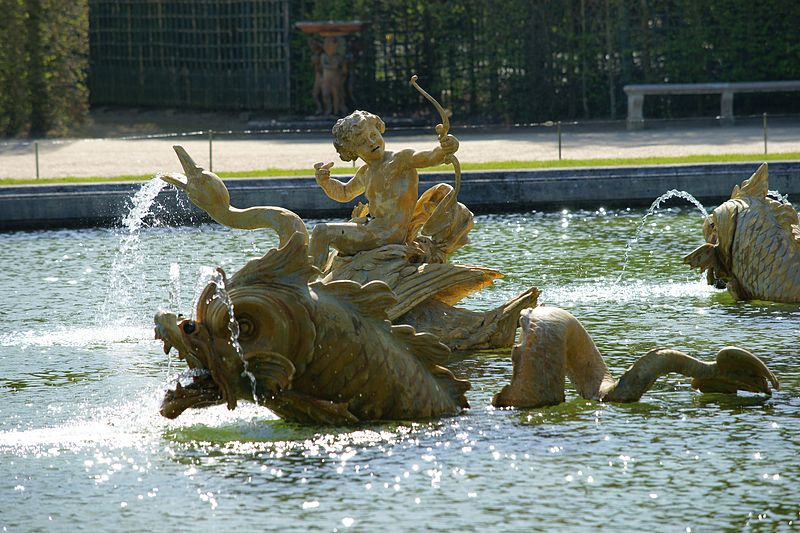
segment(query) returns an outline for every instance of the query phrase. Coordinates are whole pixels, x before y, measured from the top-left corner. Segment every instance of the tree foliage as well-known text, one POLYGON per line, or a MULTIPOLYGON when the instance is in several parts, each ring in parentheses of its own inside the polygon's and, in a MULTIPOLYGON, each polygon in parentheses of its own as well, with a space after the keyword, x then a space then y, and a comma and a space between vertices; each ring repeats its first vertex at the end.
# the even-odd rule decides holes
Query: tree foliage
MULTIPOLYGON (((565 119, 619 118, 625 115, 626 100, 622 88, 630 83, 768 81, 800 78, 800 3, 776 0, 525 0, 316 0, 314 10, 315 18, 350 18, 370 21, 367 51, 357 80, 366 99, 363 105, 384 113, 423 105, 407 87, 407 79, 416 71, 427 88, 460 115, 505 122, 565 119)), ((705 115, 719 110, 718 97, 649 98, 650 113, 668 117, 702 113, 698 106, 713 106, 705 115)), ((800 112, 797 93, 782 95, 737 95, 737 113, 784 110, 800 112)))
POLYGON ((0 135, 28 134, 36 136, 63 132, 70 126, 85 120, 88 110, 88 96, 86 82, 88 59, 88 13, 87 0, 0 0, 0 12, 4 13, 0 21, 0 135))
MULTIPOLYGON (((371 24, 354 40, 357 105, 382 113, 427 113, 431 108, 407 85, 411 74, 419 74, 421 85, 460 117, 499 122, 621 118, 625 115, 624 85, 634 83, 685 82, 722 82, 800 79, 800 3, 779 0, 520 0, 288 0, 293 20, 360 19, 371 24)), ((88 0, 0 0, 0 135, 60 133, 87 115, 88 0)), ((291 36, 291 80, 295 110, 308 109, 313 75, 308 67, 309 48, 306 36, 295 30, 291 36)), ((647 99, 647 116, 676 117, 717 113, 718 96, 681 96, 647 99)), ((800 112, 798 94, 736 95, 736 113, 800 112)))

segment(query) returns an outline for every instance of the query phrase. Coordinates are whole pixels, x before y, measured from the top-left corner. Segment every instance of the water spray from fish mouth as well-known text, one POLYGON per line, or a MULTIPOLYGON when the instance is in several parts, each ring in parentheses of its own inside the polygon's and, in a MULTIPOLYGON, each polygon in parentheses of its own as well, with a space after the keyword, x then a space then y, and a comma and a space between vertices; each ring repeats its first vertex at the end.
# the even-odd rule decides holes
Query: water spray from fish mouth
POLYGON ((137 288, 143 283, 139 272, 145 256, 141 240, 142 230, 148 226, 147 220, 151 217, 152 208, 156 205, 158 195, 165 187, 163 180, 151 180, 143 185, 131 198, 128 211, 120 221, 120 226, 116 232, 119 236, 117 252, 110 269, 108 293, 98 315, 98 321, 107 321, 109 316, 117 323, 131 323, 135 318, 132 309, 136 304, 137 288))
POLYGON ((647 219, 659 209, 662 203, 667 200, 676 197, 683 199, 695 206, 701 212, 704 222, 711 220, 709 214, 702 204, 688 192, 675 189, 671 189, 656 199, 651 205, 638 226, 633 238, 627 242, 624 254, 622 269, 616 281, 618 284, 622 280, 629 262, 629 256, 634 244, 638 242, 645 225, 647 219))
POLYGON ((788 195, 783 195, 777 190, 768 190, 767 196, 774 199, 780 203, 785 204, 791 204, 788 198, 788 195))

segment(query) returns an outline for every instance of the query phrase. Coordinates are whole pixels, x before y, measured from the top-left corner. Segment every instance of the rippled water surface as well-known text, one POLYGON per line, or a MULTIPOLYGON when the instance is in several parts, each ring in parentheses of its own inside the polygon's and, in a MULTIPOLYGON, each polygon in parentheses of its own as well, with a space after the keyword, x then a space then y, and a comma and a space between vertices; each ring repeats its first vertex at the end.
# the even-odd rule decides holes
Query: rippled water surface
POLYGON ((453 260, 497 268, 507 274, 496 286, 464 302, 473 309, 488 309, 532 285, 542 288, 541 302, 566 308, 584 322, 616 375, 653 346, 671 346, 708 359, 722 346, 736 343, 760 355, 780 378, 783 389, 768 399, 754 395, 701 395, 679 376, 664 377, 638 404, 612 405, 582 400, 568 387, 568 402, 558 407, 530 410, 492 410, 489 399, 511 378, 511 361, 507 353, 477 353, 453 361, 453 372, 473 382, 468 397, 473 408, 459 416, 431 422, 372 424, 354 428, 309 428, 283 423, 267 410, 247 404, 229 412, 223 406, 186 413, 173 422, 160 417, 158 409, 163 392, 183 366, 168 359, 152 336, 152 316, 159 307, 190 313, 202 268, 221 265, 230 273, 276 244, 271 233, 234 231, 210 225, 189 228, 147 227, 138 232, 102 230, 23 232, 0 235, 0 286, 6 302, 0 309, 0 524, 4 531, 112 530, 117 531, 402 531, 508 531, 539 530, 718 531, 724 529, 792 529, 800 518, 800 306, 734 302, 681 264, 680 258, 702 242, 701 217, 694 211, 671 208, 648 218, 620 280, 625 249, 644 215, 644 210, 578 211, 477 217, 471 241, 453 260))

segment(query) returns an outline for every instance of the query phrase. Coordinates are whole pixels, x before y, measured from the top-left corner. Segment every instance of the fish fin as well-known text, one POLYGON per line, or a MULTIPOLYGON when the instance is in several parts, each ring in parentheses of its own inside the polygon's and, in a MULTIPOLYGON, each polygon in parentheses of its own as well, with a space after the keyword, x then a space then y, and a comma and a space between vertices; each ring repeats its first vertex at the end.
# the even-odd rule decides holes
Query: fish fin
POLYGON ((262 257, 250 261, 235 274, 231 277, 230 286, 268 283, 277 278, 289 281, 293 278, 304 284, 320 274, 319 270, 311 264, 307 251, 307 246, 303 235, 297 231, 282 248, 272 249, 262 257))
POLYGON ((311 285, 312 289, 318 290, 322 288, 340 301, 349 302, 365 315, 383 320, 388 319, 387 310, 397 303, 396 297, 387 284, 381 281, 372 281, 363 285, 357 282, 346 280, 333 280, 335 281, 317 282, 311 285))
POLYGON ((387 311, 392 320, 401 316, 421 303, 431 298, 452 306, 467 296, 485 287, 492 285, 495 279, 501 278, 502 274, 496 270, 464 264, 442 263, 425 263, 418 265, 409 265, 402 272, 397 282, 392 285, 398 300, 398 304, 387 311))
POLYGON ((264 394, 274 394, 280 391, 290 389, 295 372, 295 366, 291 361, 282 355, 275 352, 258 351, 246 353, 243 358, 246 365, 246 374, 248 371, 252 375, 256 382, 256 392, 261 395, 264 394))
POLYGON ((733 346, 728 346, 720 350, 717 354, 713 364, 714 372, 711 376, 698 377, 693 379, 692 386, 704 392, 711 392, 734 393, 738 390, 743 390, 771 395, 770 384, 775 390, 779 390, 779 381, 762 360, 747 350, 733 346))
POLYGON ((290 422, 305 424, 332 425, 345 425, 357 423, 359 419, 349 411, 349 405, 345 402, 335 402, 314 397, 297 391, 290 390, 277 393, 267 405, 275 413, 282 418, 290 422))
POLYGON ((747 350, 733 346, 729 346, 721 349, 716 356, 716 362, 720 371, 729 373, 734 372, 746 372, 764 378, 771 384, 774 389, 779 390, 780 386, 778 378, 773 374, 761 359, 747 350))
MULTIPOLYGON (((796 210, 791 204, 779 202, 767 197, 768 193, 768 168, 767 163, 763 163, 751 177, 743 182, 740 190, 734 189, 734 198, 742 200, 746 197, 751 197, 756 198, 764 202, 767 209, 767 213, 771 214, 774 219, 768 223, 774 224, 781 229, 790 233, 792 240, 796 243, 800 241, 800 219, 796 210)), ((749 201, 751 209, 755 204, 749 201)))
POLYGON ((762 163, 756 171, 752 174, 750 178, 741 183, 741 187, 735 186, 730 199, 748 197, 766 198, 768 193, 768 167, 767 163, 762 163))
POLYGON ((414 327, 407 325, 393 325, 391 328, 391 334, 399 341, 409 346, 413 354, 426 364, 432 366, 445 364, 449 358, 451 353, 449 347, 442 343, 436 335, 429 333, 417 333, 414 327))
POLYGON ((393 325, 390 331, 397 340, 409 345, 413 354, 424 364, 434 377, 441 388, 445 390, 448 394, 460 408, 470 408, 464 393, 472 387, 468 381, 459 379, 448 369, 442 365, 449 359, 451 352, 448 346, 440 342, 438 337, 430 333, 417 333, 411 325, 393 325))
POLYGON ((438 383, 456 403, 460 408, 465 409, 470 407, 465 395, 465 393, 472 387, 469 381, 456 378, 454 374, 448 369, 444 367, 436 365, 430 369, 438 383))
POLYGON ((694 250, 683 258, 683 263, 688 265, 693 268, 699 268, 703 272, 709 269, 719 268, 717 253, 717 246, 709 243, 705 243, 694 250))

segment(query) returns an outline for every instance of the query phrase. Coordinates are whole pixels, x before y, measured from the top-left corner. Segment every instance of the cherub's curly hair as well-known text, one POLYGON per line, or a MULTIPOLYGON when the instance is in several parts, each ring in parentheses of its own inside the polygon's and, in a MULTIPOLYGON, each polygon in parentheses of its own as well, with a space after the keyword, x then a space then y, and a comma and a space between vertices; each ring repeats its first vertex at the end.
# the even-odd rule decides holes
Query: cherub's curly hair
POLYGON ((334 138, 334 146, 343 161, 354 161, 359 157, 352 151, 351 144, 354 136, 359 133, 364 126, 368 124, 375 126, 382 135, 385 130, 385 125, 381 118, 371 113, 360 110, 356 110, 348 116, 338 120, 333 127, 332 131, 334 138))

